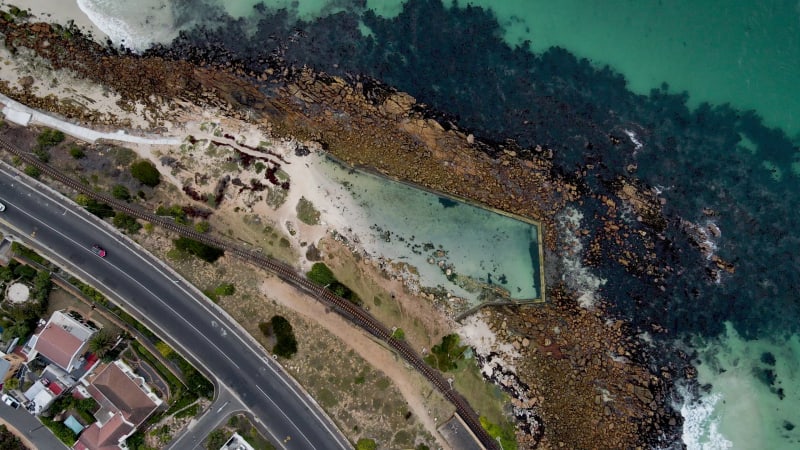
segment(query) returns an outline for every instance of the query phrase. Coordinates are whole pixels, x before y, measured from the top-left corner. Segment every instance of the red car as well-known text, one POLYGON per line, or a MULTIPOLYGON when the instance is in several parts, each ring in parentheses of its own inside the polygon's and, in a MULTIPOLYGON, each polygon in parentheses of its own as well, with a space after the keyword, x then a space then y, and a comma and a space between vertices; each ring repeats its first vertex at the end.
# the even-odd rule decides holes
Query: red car
POLYGON ((92 251, 97 255, 102 258, 106 257, 106 252, 103 248, 96 244, 95 243, 92 247, 92 251))

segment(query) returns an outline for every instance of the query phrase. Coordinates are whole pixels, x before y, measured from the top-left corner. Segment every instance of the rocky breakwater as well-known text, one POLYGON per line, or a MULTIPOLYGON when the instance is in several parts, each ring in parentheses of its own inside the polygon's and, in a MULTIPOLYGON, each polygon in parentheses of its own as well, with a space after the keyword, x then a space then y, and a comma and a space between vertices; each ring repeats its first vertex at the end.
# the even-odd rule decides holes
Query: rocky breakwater
POLYGON ((513 374, 500 372, 497 376, 506 381, 497 383, 513 396, 516 416, 537 420, 527 429, 535 431, 517 435, 521 448, 624 449, 665 447, 675 438, 672 431, 683 423, 680 414, 663 406, 669 399, 671 368, 664 367, 652 372, 646 367, 644 350, 624 321, 607 319, 599 310, 591 311, 578 307, 561 287, 553 287, 548 304, 485 310, 483 314, 500 342, 510 342, 518 355, 513 362, 513 374))

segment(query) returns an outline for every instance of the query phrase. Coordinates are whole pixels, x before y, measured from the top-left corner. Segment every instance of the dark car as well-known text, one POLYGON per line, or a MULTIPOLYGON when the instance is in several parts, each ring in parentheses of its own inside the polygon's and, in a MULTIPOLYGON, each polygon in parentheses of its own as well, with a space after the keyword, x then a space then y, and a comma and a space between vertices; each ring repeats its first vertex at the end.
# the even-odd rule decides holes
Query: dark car
POLYGON ((97 255, 102 258, 106 257, 107 252, 101 247, 99 245, 95 244, 92 247, 92 251, 97 255))

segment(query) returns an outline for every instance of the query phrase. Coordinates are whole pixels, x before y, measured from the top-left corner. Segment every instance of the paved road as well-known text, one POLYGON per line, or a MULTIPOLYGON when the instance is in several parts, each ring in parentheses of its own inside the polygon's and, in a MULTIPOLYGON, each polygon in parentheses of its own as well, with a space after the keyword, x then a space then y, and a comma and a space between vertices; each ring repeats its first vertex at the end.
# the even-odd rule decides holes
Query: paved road
POLYGON ((230 416, 242 410, 242 406, 238 402, 228 391, 223 391, 222 393, 211 406, 203 415, 189 423, 187 429, 167 446, 164 450, 185 450, 204 449, 203 442, 211 431, 227 422, 230 416))
POLYGON ((121 303, 132 315, 141 319, 167 341, 216 376, 217 384, 230 390, 237 400, 253 413, 275 444, 285 449, 350 449, 350 445, 327 417, 263 351, 246 338, 235 323, 217 310, 196 290, 164 268, 153 258, 146 256, 132 244, 82 209, 72 204, 64 205, 64 201, 25 177, 18 177, 5 166, 0 165, 0 201, 6 205, 6 211, 0 214, 0 224, 12 228, 16 238, 31 242, 56 263, 121 303), (109 253, 105 259, 92 254, 91 245, 99 243, 109 253))
POLYGON ((8 406, 4 403, 0 402, 0 418, 12 426, 38 449, 43 450, 59 450, 68 448, 59 440, 55 437, 49 429, 45 427, 37 418, 30 414, 22 407, 15 409, 8 406))

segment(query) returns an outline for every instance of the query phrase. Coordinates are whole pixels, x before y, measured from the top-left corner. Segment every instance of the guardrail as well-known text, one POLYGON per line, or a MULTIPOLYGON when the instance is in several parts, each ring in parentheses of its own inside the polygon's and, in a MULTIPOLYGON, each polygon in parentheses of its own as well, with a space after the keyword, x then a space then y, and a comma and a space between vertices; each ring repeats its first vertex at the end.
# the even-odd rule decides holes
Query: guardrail
POLYGON ((314 283, 298 272, 290 265, 245 248, 230 240, 197 232, 192 228, 178 224, 169 219, 159 216, 140 207, 123 202, 105 194, 96 192, 79 182, 65 175, 53 167, 41 161, 35 156, 0 137, 0 147, 18 156, 24 162, 39 169, 41 173, 97 201, 104 202, 117 210, 136 218, 150 222, 180 235, 226 251, 246 262, 267 270, 278 276, 281 280, 290 284, 303 291, 332 309, 345 318, 386 343, 399 354, 413 367, 427 378, 456 408, 456 412, 475 435, 486 449, 498 449, 498 444, 481 425, 478 416, 466 400, 458 392, 454 390, 440 372, 429 366, 406 341, 395 339, 388 328, 362 308, 314 283))

